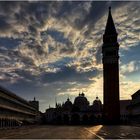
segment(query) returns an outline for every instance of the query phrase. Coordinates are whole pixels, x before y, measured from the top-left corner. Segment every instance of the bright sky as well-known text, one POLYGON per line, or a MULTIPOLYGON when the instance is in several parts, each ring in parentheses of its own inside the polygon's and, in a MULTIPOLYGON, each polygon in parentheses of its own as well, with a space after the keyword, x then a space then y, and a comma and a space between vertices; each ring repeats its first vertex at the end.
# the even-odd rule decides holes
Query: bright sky
POLYGON ((108 14, 108 8, 111 4, 112 10, 112 14, 118 34, 118 41, 120 45, 120 99, 130 99, 132 94, 140 88, 140 13, 140 2, 117 2, 105 1, 73 2, 69 1, 61 2, 63 1, 57 2, 34 2, 2 2, 1 0, 0 5, 0 84, 18 95, 28 100, 33 99, 34 95, 40 102, 40 110, 44 111, 49 105, 54 106, 56 97, 58 102, 65 102, 68 96, 69 96, 72 101, 82 90, 91 104, 97 95, 103 101, 103 92, 102 59, 101 51, 102 39, 108 14))

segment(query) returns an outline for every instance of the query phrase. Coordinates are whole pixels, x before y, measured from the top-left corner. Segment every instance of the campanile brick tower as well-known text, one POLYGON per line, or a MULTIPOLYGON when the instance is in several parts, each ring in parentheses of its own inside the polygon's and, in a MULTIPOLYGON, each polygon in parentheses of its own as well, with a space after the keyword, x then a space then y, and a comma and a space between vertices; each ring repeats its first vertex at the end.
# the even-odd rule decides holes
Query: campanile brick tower
POLYGON ((109 10, 107 22, 104 35, 103 36, 103 44, 102 49, 103 59, 102 57, 103 63, 103 73, 104 83, 103 85, 104 99, 103 118, 106 123, 115 124, 113 123, 118 123, 120 119, 120 111, 119 92, 119 62, 118 64, 119 57, 118 53, 119 49, 119 45, 117 41, 117 34, 113 20, 111 13, 111 7, 109 7, 109 10))

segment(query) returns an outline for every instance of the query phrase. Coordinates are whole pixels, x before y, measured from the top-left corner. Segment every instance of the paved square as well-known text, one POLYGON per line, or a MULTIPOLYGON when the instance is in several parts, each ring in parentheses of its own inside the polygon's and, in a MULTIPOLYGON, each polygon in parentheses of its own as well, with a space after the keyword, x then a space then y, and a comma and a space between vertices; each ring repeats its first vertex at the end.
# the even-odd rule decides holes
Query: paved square
POLYGON ((130 138, 131 139, 136 139, 134 138, 140 139, 140 127, 130 126, 105 126, 101 125, 93 126, 60 126, 42 125, 35 126, 37 125, 33 126, 29 126, 18 128, 10 129, 0 130, 0 138, 2 139, 4 138, 15 139, 111 139, 115 138, 122 139, 126 139, 130 138))

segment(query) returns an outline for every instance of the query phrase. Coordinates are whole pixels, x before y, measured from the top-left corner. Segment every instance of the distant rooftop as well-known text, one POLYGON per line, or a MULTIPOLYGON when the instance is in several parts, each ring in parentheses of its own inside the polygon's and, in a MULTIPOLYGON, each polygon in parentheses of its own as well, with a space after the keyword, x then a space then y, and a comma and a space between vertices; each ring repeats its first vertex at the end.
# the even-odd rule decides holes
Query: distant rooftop
POLYGON ((135 93, 131 95, 133 97, 131 98, 136 97, 140 95, 140 88, 139 90, 135 92, 135 93))

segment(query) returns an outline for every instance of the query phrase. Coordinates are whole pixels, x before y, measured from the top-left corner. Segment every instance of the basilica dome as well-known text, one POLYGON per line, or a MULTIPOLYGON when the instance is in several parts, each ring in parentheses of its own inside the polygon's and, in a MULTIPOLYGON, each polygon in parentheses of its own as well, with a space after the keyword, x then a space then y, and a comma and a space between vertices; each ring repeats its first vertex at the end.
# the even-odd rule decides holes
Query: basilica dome
POLYGON ((64 105, 67 106, 72 106, 72 103, 69 98, 68 98, 64 105))
POLYGON ((84 110, 87 109, 87 108, 89 104, 89 102, 85 96, 84 93, 80 93, 82 94, 79 94, 79 96, 75 98, 74 102, 74 106, 78 107, 80 110, 84 110))
POLYGON ((64 110, 71 110, 72 108, 72 103, 69 98, 68 98, 66 102, 65 102, 63 106, 64 110))
POLYGON ((101 100, 97 97, 96 98, 93 102, 93 110, 97 112, 100 112, 102 109, 102 104, 101 100))
POLYGON ((93 101, 93 105, 97 104, 95 105, 101 105, 102 104, 99 98, 97 96, 96 99, 93 101))

